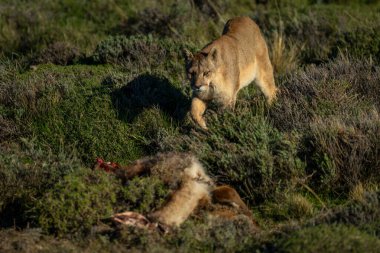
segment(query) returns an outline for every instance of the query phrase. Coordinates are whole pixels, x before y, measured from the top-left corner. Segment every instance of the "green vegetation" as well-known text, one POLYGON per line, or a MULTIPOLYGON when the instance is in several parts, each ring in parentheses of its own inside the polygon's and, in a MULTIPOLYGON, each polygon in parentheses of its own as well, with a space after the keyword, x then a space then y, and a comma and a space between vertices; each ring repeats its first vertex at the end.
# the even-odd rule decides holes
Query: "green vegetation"
POLYGON ((110 0, 100 1, 40 1, 2 0, 0 4, 0 221, 0 252, 94 252, 167 251, 190 252, 199 251, 254 252, 372 252, 380 247, 380 34, 380 2, 375 0, 327 1, 314 0, 280 1, 233 1, 219 0, 211 1, 143 0, 136 4, 132 1, 110 0), (125 165, 143 156, 168 151, 190 151, 197 156, 217 182, 231 184, 250 206, 261 227, 261 232, 255 232, 242 217, 234 221, 209 219, 205 213, 190 218, 181 228, 165 236, 135 228, 115 227, 109 219, 113 213, 129 210, 146 214, 162 205, 169 191, 160 180, 154 177, 136 178, 128 182, 122 182, 111 174, 91 170, 96 156, 125 165), (276 82, 281 92, 275 104, 269 107, 259 90, 253 85, 241 91, 234 111, 221 111, 213 107, 205 113, 209 131, 204 133, 190 120, 188 113, 191 91, 184 74, 183 47, 196 51, 221 33, 223 25, 229 18, 238 15, 248 15, 258 23, 268 43, 275 72, 276 82))
POLYGON ((93 225, 100 221, 102 218, 106 218, 112 216, 112 206, 116 203, 117 183, 109 177, 105 176, 106 172, 85 170, 77 170, 76 172, 66 176, 51 189, 47 190, 43 197, 39 200, 36 206, 36 211, 38 218, 38 222, 44 231, 60 235, 69 233, 74 234, 78 232, 88 233, 93 225))
POLYGON ((339 225, 333 225, 331 226, 324 225, 302 229, 289 236, 289 238, 285 238, 279 241, 278 250, 282 252, 359 252, 378 252, 378 248, 380 247, 380 239, 362 232, 354 227, 339 225), (335 238, 332 241, 331 238, 335 238))

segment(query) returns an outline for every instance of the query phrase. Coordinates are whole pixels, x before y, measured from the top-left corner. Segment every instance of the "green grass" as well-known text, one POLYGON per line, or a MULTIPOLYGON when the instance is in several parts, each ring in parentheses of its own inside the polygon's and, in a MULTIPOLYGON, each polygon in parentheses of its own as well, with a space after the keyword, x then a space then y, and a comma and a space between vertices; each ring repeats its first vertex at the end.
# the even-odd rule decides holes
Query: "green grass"
POLYGON ((205 252, 212 251, 267 252, 370 251, 379 247, 379 211, 380 163, 380 38, 378 34, 380 19, 380 6, 378 1, 295 1, 270 1, 266 6, 243 0, 229 1, 142 1, 137 5, 130 1, 2 1, 0 11, 0 231, 2 239, 0 251, 42 252, 103 252, 156 251, 205 252), (137 229, 116 227, 108 220, 112 213, 129 210, 146 214, 162 205, 169 191, 158 178, 137 178, 125 184, 111 175, 90 169, 96 157, 125 164, 143 156, 168 151, 189 151, 196 155, 217 182, 231 184, 248 204, 261 226, 261 232, 255 233, 244 218, 233 221, 220 219, 210 221, 205 213, 190 218, 181 228, 166 236, 137 229), (253 85, 240 91, 235 111, 221 111, 214 105, 205 113, 209 132, 202 132, 188 117, 191 91, 184 74, 183 47, 196 51, 220 34, 225 21, 236 15, 250 15, 259 25, 266 38, 276 71, 275 78, 281 92, 275 104, 269 107, 259 90, 253 85))

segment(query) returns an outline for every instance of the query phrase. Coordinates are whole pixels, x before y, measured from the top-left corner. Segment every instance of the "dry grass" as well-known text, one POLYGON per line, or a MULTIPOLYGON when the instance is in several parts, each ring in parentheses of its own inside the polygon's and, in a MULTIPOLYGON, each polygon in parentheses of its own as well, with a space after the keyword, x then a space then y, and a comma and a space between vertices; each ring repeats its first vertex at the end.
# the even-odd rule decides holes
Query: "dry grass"
POLYGON ((299 194, 293 194, 289 196, 288 195, 287 202, 289 215, 290 217, 299 218, 309 217, 313 214, 314 210, 313 204, 306 198, 303 196, 299 194))
POLYGON ((277 75, 281 75, 295 70, 299 65, 299 53, 300 49, 295 44, 290 42, 282 32, 278 33, 277 31, 273 36, 273 37, 269 44, 269 49, 271 56, 271 61, 273 65, 274 70, 277 75))

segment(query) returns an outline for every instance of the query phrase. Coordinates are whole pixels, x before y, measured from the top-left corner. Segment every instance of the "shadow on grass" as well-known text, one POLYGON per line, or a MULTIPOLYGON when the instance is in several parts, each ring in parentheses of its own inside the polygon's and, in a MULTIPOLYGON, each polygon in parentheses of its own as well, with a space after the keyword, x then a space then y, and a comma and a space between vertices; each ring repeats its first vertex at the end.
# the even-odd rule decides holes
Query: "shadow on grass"
POLYGON ((130 123, 133 122, 136 117, 146 109, 155 107, 161 110, 177 122, 183 122, 190 105, 190 100, 181 91, 181 90, 172 85, 167 79, 146 74, 139 76, 123 87, 112 92, 111 95, 113 106, 118 110, 119 119, 124 120, 130 123))
POLYGON ((15 201, 6 205, 2 207, 2 210, 0 210, 0 228, 13 228, 17 229, 21 228, 25 228, 30 225, 28 221, 28 217, 26 217, 27 208, 24 203, 22 199, 16 199, 15 201))

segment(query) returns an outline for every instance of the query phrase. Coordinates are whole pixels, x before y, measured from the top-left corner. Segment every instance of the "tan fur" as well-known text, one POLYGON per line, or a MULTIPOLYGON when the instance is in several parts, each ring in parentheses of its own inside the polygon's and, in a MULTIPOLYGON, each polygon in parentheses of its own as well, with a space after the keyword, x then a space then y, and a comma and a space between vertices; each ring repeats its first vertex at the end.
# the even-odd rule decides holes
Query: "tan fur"
MULTIPOLYGON (((211 198, 210 195, 210 187, 213 186, 213 182, 209 176, 205 172, 203 167, 195 157, 187 154, 186 159, 190 162, 180 170, 177 169, 174 173, 178 174, 179 172, 181 180, 179 188, 174 192, 168 202, 157 211, 150 215, 149 218, 169 226, 178 226, 184 222, 197 207, 200 201, 204 201, 211 198)), ((171 155, 167 158, 170 160, 178 160, 177 166, 180 163, 179 158, 180 160, 184 156, 178 157, 175 155, 171 155)), ((162 162, 166 164, 167 160, 162 162)), ((165 166, 163 167, 167 168, 169 167, 165 166)), ((170 171, 174 171, 171 168, 170 171)))
POLYGON ((154 156, 147 157, 137 160, 130 165, 116 170, 115 173, 126 180, 136 176, 147 174, 156 176, 169 186, 174 192, 169 200, 157 211, 149 215, 149 218, 153 220, 169 226, 178 226, 187 219, 190 214, 196 209, 200 201, 204 201, 211 198, 210 195, 211 188, 214 184, 212 180, 206 173, 203 167, 196 157, 187 153, 160 153, 154 156))
POLYGON ((252 218, 252 214, 249 209, 243 201, 237 191, 231 187, 227 185, 223 185, 215 188, 212 192, 212 201, 215 203, 226 204, 236 208, 249 217, 252 218))
POLYGON ((193 212, 197 207, 200 201, 204 201, 205 198, 210 198, 210 190, 208 185, 204 183, 192 180, 186 180, 181 186, 172 196, 170 200, 161 208, 157 211, 150 215, 149 218, 170 226, 180 226, 193 212))
POLYGON ((254 80, 266 97, 269 104, 275 99, 277 90, 274 80, 272 65, 269 58, 267 46, 259 28, 254 21, 247 17, 238 17, 228 21, 225 26, 223 33, 220 37, 204 47, 201 51, 193 55, 189 51, 185 50, 187 76, 190 80, 193 91, 193 99, 191 109, 191 116, 202 128, 207 129, 203 116, 209 101, 215 100, 224 107, 234 108, 238 91, 248 85, 254 80))
MULTIPOLYGON (((177 227, 181 225, 196 209, 209 209, 211 215, 232 219, 237 215, 242 214, 246 216, 251 220, 253 225, 256 225, 251 213, 236 191, 232 187, 225 185, 216 187, 212 179, 208 176, 199 160, 189 153, 176 153, 160 153, 154 156, 147 157, 140 159, 125 167, 120 166, 114 173, 127 180, 135 176, 140 176, 146 174, 153 175, 159 178, 169 186, 173 191, 171 197, 159 209, 148 215, 149 220, 157 222, 162 226, 177 227)), ((125 224, 138 224, 135 226, 147 226, 145 220, 133 212, 125 212, 114 215, 114 221, 125 224)))
POLYGON ((137 160, 128 166, 122 167, 114 171, 117 175, 125 180, 130 179, 136 176, 147 174, 155 176, 168 185, 173 190, 177 189, 184 179, 191 178, 189 179, 200 181, 212 185, 213 183, 212 179, 207 175, 203 167, 197 158, 188 153, 180 153, 170 152, 168 153, 159 153, 154 156, 145 157, 137 160))

